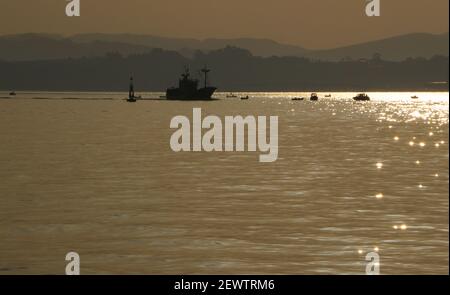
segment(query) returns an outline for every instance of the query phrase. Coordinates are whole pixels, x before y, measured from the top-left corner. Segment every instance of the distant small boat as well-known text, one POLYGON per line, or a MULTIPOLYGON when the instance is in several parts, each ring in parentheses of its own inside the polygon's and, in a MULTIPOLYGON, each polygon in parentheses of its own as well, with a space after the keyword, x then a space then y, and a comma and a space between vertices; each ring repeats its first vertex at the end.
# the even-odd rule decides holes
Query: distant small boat
POLYGON ((300 97, 296 97, 291 99, 293 100, 291 101, 302 101, 306 98, 300 97))
POLYGON ((359 94, 353 98, 356 101, 370 101, 370 97, 366 94, 364 93, 360 93, 362 94, 359 94))
POLYGON ((324 96, 327 98, 331 98, 333 96, 330 94, 324 96))
POLYGON ((415 95, 415 96, 410 97, 413 99, 419 99, 419 97, 415 95))
POLYGON ((316 94, 318 93, 312 93, 310 97, 310 100, 313 101, 318 101, 319 99, 318 95, 316 94))
POLYGON ((238 97, 234 94, 232 93, 230 93, 225 97, 230 98, 235 98, 238 97))
POLYGON ((241 97, 241 100, 248 100, 249 98, 248 94, 247 96, 243 97, 241 97))
POLYGON ((16 92, 13 91, 8 94, 11 96, 16 96, 16 92))

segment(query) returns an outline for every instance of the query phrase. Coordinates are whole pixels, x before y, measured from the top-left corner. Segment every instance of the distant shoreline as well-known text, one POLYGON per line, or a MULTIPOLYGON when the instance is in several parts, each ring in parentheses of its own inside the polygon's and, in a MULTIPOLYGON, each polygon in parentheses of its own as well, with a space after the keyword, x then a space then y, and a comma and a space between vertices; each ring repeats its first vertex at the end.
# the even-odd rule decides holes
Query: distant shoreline
MULTIPOLYGON (((362 89, 352 88, 330 89, 332 88, 318 89, 297 90, 291 89, 268 89, 256 90, 252 89, 242 90, 227 90, 217 91, 216 94, 243 93, 262 93, 266 92, 273 93, 311 93, 315 92, 320 93, 330 93, 363 92, 438 92, 450 92, 448 85, 444 88, 425 88, 421 87, 413 88, 370 88, 362 89)), ((104 93, 121 93, 128 94, 126 90, 121 91, 113 90, 86 90, 60 89, 56 90, 42 89, 0 89, 0 92, 4 92, 6 96, 12 91, 26 93, 104 93)), ((165 93, 167 90, 150 90, 143 89, 136 93, 165 93)))

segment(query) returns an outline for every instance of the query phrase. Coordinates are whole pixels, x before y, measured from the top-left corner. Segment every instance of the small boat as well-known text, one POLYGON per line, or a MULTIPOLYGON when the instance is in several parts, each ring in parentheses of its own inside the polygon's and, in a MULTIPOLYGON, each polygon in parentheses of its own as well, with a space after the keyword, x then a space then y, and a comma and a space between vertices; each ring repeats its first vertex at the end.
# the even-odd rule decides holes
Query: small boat
POLYGON ((362 94, 359 94, 353 98, 356 101, 370 101, 370 97, 366 94, 364 93, 360 93, 362 94))
POLYGON ((16 93, 13 91, 8 94, 11 96, 16 96, 16 93))
POLYGON ((324 96, 327 98, 331 98, 333 96, 330 94, 324 96))
POLYGON ((419 97, 415 95, 410 98, 414 99, 419 99, 419 97))
POLYGON ((248 100, 249 98, 248 94, 247 96, 243 97, 241 97, 241 100, 248 100))
POLYGON ((296 97, 291 99, 293 100, 291 101, 302 101, 306 98, 300 97, 296 97))
POLYGON ((318 93, 312 93, 310 97, 310 100, 313 101, 318 101, 319 99, 318 95, 316 94, 318 93))
POLYGON ((238 97, 234 94, 232 93, 230 93, 225 97, 230 98, 235 98, 238 97))

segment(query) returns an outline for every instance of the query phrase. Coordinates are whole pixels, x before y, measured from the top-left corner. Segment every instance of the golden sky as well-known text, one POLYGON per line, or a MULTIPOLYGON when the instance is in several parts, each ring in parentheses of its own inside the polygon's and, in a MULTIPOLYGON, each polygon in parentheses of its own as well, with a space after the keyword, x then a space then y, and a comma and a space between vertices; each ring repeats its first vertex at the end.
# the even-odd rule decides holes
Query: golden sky
POLYGON ((309 48, 330 48, 413 32, 424 32, 439 33, 448 32, 449 20, 449 0, 381 0, 381 17, 365 17, 366 0, 81 0, 81 17, 70 18, 65 16, 66 0, 0 0, 0 35, 30 32, 37 32, 69 34, 95 32, 108 33, 127 33, 148 34, 171 37, 214 38, 231 38, 244 37, 267 38, 281 42, 303 46, 309 48))

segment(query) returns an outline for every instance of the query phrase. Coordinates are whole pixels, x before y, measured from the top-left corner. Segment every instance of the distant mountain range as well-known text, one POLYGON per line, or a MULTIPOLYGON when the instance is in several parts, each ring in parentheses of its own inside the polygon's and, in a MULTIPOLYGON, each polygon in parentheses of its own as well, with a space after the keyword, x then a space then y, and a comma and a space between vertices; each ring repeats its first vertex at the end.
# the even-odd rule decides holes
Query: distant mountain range
POLYGON ((436 35, 424 33, 415 33, 355 45, 325 50, 311 50, 298 46, 282 44, 272 40, 247 38, 235 39, 207 39, 203 40, 159 37, 147 35, 123 34, 81 34, 67 37, 47 34, 27 34, 0 36, 0 60, 9 61, 17 61, 38 60, 103 56, 109 53, 115 52, 124 55, 147 53, 154 48, 176 51, 187 57, 192 57, 197 50, 206 52, 232 46, 248 50, 254 55, 263 57, 278 56, 307 57, 306 58, 334 61, 345 59, 352 59, 371 58, 376 53, 380 54, 384 60, 400 61, 410 57, 420 57, 429 58, 435 55, 448 56, 449 48, 449 33, 436 35))
POLYGON ((306 49, 296 46, 281 44, 269 39, 254 39, 250 38, 228 39, 216 39, 212 38, 203 40, 191 39, 182 39, 159 37, 147 35, 117 34, 81 34, 70 37, 74 42, 88 43, 99 40, 107 42, 121 42, 141 46, 145 46, 149 48, 158 48, 176 51, 183 53, 192 53, 197 50, 208 51, 220 49, 230 46, 236 47, 249 50, 253 55, 266 57, 271 56, 303 56, 307 51, 306 49))
POLYGON ((429 58, 435 55, 449 56, 449 33, 441 34, 437 35, 424 33, 416 33, 379 40, 365 43, 333 49, 315 51, 308 55, 318 59, 331 60, 335 60, 349 57, 354 59, 367 58, 371 58, 374 53, 379 53, 385 60, 399 61, 409 57, 420 57, 429 58))

